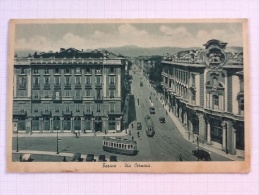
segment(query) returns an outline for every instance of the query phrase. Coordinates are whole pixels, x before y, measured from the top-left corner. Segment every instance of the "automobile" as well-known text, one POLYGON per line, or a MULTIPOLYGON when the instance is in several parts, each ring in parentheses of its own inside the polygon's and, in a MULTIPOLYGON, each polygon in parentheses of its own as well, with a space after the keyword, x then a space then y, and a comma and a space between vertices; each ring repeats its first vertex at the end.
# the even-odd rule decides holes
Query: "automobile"
POLYGON ((165 122, 165 117, 160 117, 159 119, 160 123, 165 123, 166 121, 165 122))
POLYGON ((203 161, 212 161, 211 157, 210 156, 210 152, 205 151, 198 148, 197 149, 192 151, 193 155, 197 157, 199 162, 200 160, 203 161))
POLYGON ((150 114, 155 114, 155 108, 154 107, 150 107, 149 110, 150 114))
POLYGON ((81 162, 82 161, 81 157, 81 153, 75 153, 72 159, 72 162, 81 162))
POLYGON ((86 161, 89 162, 95 162, 96 160, 94 158, 94 154, 87 154, 86 161))
POLYGON ((110 156, 110 162, 117 162, 117 156, 110 156))
POLYGON ((141 122, 137 122, 137 130, 141 130, 142 129, 142 125, 141 122))
POLYGON ((105 155, 99 155, 99 157, 98 161, 101 162, 106 162, 105 155))

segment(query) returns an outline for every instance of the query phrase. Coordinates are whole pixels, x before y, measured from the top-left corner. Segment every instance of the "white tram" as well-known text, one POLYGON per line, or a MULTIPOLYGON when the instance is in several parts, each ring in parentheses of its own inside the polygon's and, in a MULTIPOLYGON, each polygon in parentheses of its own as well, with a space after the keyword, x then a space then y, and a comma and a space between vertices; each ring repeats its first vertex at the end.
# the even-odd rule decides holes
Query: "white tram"
POLYGON ((122 154, 131 155, 136 155, 138 152, 137 148, 137 144, 136 141, 127 139, 125 139, 117 137, 103 137, 103 150, 109 152, 122 154))

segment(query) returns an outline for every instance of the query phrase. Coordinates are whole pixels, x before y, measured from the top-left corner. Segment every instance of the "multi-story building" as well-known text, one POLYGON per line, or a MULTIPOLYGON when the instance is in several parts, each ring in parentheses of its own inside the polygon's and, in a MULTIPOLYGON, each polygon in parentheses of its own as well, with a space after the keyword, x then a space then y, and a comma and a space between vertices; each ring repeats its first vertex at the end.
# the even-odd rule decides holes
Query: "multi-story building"
POLYGON ((73 132, 100 131, 104 132, 113 131, 121 131, 123 114, 122 108, 125 96, 126 95, 124 85, 125 59, 119 57, 107 51, 100 51, 84 52, 73 48, 65 49, 61 48, 59 52, 37 53, 31 56, 24 58, 15 57, 14 63, 13 94, 13 123, 14 131, 25 132, 52 132, 58 130, 62 132, 73 132))
POLYGON ((244 149, 244 92, 243 69, 243 51, 233 53, 225 51, 227 43, 224 43, 217 40, 211 40, 204 44, 205 49, 183 51, 173 55, 172 58, 166 58, 162 61, 163 69, 162 75, 163 79, 162 85, 164 90, 165 101, 169 105, 170 109, 174 114, 182 123, 185 127, 188 134, 189 139, 196 142, 208 144, 232 154, 243 155, 244 149))

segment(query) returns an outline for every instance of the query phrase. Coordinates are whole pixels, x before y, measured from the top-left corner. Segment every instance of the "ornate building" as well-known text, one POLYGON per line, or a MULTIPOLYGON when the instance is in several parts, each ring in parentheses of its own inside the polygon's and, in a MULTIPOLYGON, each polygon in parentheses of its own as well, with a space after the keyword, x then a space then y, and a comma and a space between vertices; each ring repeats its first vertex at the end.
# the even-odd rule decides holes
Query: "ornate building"
POLYGON ((14 131, 25 132, 52 132, 58 130, 62 132, 70 132, 79 131, 83 132, 90 131, 121 131, 122 117, 123 116, 122 109, 124 102, 125 94, 126 96, 124 85, 125 59, 115 55, 106 51, 100 51, 84 52, 73 48, 65 49, 61 48, 60 52, 53 53, 53 52, 35 54, 26 58, 21 58, 15 57, 14 65, 13 102, 13 123, 14 131))
POLYGON ((162 61, 163 69, 162 75, 163 79, 162 85, 164 90, 165 100, 174 114, 182 123, 185 127, 190 140, 197 141, 208 144, 232 154, 237 154, 243 156, 244 148, 244 98, 243 63, 243 52, 239 52, 233 53, 225 51, 227 43, 224 43, 217 40, 211 40, 204 44, 205 49, 195 51, 191 50, 179 52, 170 58, 166 58, 162 61))

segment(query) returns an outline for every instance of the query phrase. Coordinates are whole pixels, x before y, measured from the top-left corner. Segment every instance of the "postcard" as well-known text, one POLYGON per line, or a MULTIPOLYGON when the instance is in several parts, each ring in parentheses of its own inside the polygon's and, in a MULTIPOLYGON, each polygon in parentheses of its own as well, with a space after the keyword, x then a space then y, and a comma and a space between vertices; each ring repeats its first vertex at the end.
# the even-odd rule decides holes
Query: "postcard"
POLYGON ((9 33, 7 135, 7 171, 12 172, 109 172, 158 173, 247 173, 250 169, 250 109, 249 96, 250 90, 249 77, 248 28, 246 19, 119 19, 96 19, 18 20, 10 20, 9 33))

